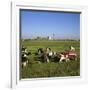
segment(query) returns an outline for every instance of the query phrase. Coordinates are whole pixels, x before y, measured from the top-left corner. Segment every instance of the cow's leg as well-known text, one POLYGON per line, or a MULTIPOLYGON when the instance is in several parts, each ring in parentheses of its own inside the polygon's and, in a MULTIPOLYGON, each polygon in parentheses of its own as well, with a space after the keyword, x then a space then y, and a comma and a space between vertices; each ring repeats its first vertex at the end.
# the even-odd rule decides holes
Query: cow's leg
POLYGON ((47 55, 45 55, 44 58, 45 59, 47 63, 49 63, 49 59, 47 55))
POLYGON ((46 56, 47 63, 49 63, 49 58, 50 57, 46 56))
POLYGON ((59 63, 63 61, 63 59, 62 57, 59 61, 59 63))
POLYGON ((77 57, 75 57, 75 61, 77 61, 77 57))
POLYGON ((65 60, 67 59, 63 56, 62 55, 59 61, 59 63, 63 61, 64 60, 65 60))
POLYGON ((49 63, 49 59, 47 57, 47 63, 49 63))
POLYGON ((26 62, 28 65, 28 60, 26 62))
POLYGON ((22 65, 22 67, 26 67, 27 62, 23 62, 22 65))
POLYGON ((67 57, 66 62, 70 61, 69 57, 68 59, 67 57))

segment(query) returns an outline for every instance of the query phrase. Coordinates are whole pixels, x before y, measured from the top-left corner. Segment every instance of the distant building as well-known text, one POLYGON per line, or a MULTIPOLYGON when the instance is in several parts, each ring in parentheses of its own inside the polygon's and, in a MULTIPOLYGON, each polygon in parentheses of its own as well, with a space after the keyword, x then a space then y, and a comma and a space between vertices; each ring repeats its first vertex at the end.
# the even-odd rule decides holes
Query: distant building
POLYGON ((52 37, 50 35, 48 39, 51 40, 52 40, 52 37))

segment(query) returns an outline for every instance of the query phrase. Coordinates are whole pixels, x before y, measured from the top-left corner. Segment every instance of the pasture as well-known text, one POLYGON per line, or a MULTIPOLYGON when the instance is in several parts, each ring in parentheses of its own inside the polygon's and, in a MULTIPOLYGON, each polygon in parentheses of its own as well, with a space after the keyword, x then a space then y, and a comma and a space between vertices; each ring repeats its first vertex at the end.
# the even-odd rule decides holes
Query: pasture
POLYGON ((64 52, 69 50, 70 48, 68 47, 72 46, 75 47, 77 53, 78 52, 79 54, 80 50, 80 41, 61 41, 57 40, 59 41, 53 40, 24 40, 26 41, 22 41, 21 44, 22 46, 26 47, 29 52, 30 50, 32 54, 29 57, 29 62, 27 66, 23 68, 21 66, 20 74, 21 78, 35 78, 50 77, 57 77, 72 76, 79 76, 80 74, 80 61, 79 57, 77 61, 75 61, 73 60, 69 62, 65 62, 59 63, 52 60, 51 62, 47 63, 43 62, 45 63, 41 62, 41 60, 37 57, 39 56, 35 55, 35 51, 36 53, 38 48, 44 48, 49 47, 53 50, 51 51, 60 52, 64 52))

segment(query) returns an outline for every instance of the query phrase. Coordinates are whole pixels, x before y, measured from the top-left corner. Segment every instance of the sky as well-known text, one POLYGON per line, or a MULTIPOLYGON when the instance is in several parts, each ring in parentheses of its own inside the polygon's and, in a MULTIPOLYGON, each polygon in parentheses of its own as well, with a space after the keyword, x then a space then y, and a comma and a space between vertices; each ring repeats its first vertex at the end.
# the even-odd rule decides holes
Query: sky
POLYGON ((20 11, 20 15, 21 23, 20 21, 21 27, 21 36, 23 39, 30 38, 36 38, 38 36, 42 37, 46 37, 48 36, 52 37, 54 33, 54 38, 59 39, 80 39, 80 13, 63 12, 54 12, 46 11, 42 11, 38 10, 40 11, 30 10, 24 10, 24 9, 20 11))

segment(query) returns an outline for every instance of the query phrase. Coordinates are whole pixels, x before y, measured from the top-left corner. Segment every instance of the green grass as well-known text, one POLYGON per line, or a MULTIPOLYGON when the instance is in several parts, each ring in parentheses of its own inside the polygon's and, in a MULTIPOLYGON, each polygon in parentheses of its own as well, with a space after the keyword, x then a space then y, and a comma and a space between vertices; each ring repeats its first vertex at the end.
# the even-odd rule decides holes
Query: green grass
POLYGON ((28 41, 24 41, 20 44, 22 45, 26 47, 26 48, 32 52, 32 54, 29 58, 29 62, 28 66, 27 66, 23 68, 21 68, 21 78, 34 78, 49 77, 55 77, 70 76, 79 76, 80 74, 80 62, 79 58, 77 61, 72 61, 65 63, 67 62, 59 63, 58 62, 56 63, 57 62, 44 63, 40 62, 42 63, 38 63, 39 59, 38 61, 37 55, 36 57, 34 54, 37 50, 39 48, 43 48, 50 47, 53 51, 60 52, 66 51, 69 50, 69 46, 71 46, 71 45, 75 47, 77 52, 79 53, 80 49, 80 42, 78 41, 50 41, 46 40, 48 41, 42 40, 44 41, 36 40, 38 41, 34 40, 30 40, 28 41))

